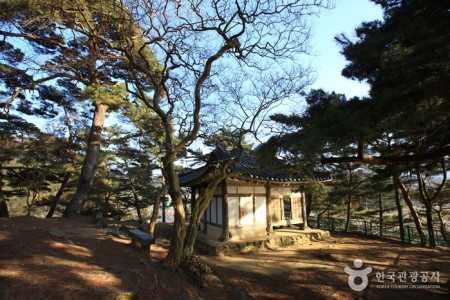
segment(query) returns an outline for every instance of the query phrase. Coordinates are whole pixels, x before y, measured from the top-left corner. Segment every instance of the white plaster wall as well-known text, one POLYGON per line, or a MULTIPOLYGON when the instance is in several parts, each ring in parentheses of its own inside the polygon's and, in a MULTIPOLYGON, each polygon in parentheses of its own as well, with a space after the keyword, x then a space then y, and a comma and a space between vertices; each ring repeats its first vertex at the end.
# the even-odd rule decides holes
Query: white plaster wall
POLYGON ((266 190, 264 186, 256 186, 255 189, 255 193, 260 194, 265 194, 266 192, 266 190))
POLYGON ((278 198, 282 197, 282 193, 281 189, 277 188, 275 188, 271 187, 271 197, 274 198, 278 198))
POLYGON ((252 186, 239 186, 238 189, 238 194, 253 194, 254 192, 254 187, 252 186))
POLYGON ((228 197, 228 205, 229 221, 229 225, 232 226, 239 225, 239 198, 237 197, 228 197))
POLYGON ((266 198, 264 197, 255 197, 255 212, 256 224, 266 224, 266 198))
POLYGON ((227 189, 228 193, 233 194, 237 194, 237 187, 235 186, 227 186, 227 189))
POLYGON ((292 193, 292 188, 284 188, 280 189, 283 195, 291 195, 292 193))
POLYGON ((253 196, 242 197, 241 195, 240 200, 241 214, 240 225, 249 225, 253 224, 253 196))
POLYGON ((291 198, 294 197, 302 198, 300 197, 302 197, 302 193, 300 192, 291 192, 291 198))

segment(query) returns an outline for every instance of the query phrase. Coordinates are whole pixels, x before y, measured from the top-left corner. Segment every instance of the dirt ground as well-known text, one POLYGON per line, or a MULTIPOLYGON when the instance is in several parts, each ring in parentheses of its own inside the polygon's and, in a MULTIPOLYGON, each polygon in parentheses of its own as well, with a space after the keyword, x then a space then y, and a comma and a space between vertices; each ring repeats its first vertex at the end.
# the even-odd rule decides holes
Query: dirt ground
POLYGON ((12 218, 0 218, 0 299, 241 299, 449 299, 450 253, 442 250, 421 248, 384 240, 369 239, 357 236, 346 236, 334 235, 330 240, 313 242, 284 248, 277 248, 246 254, 216 257, 201 255, 202 259, 215 269, 217 274, 209 276, 204 287, 200 288, 189 282, 183 273, 165 268, 160 263, 167 253, 168 243, 167 237, 171 230, 170 226, 161 223, 156 230, 157 244, 152 246, 152 252, 149 256, 130 246, 130 241, 110 230, 100 228, 94 224, 93 218, 84 217, 73 220, 61 219, 41 219, 25 217, 12 218), (364 262, 363 269, 370 266, 373 270, 369 275, 369 284, 365 290, 358 292, 351 290, 347 282, 348 276, 344 271, 345 266, 352 266, 353 260, 358 258, 364 262), (386 277, 382 283, 375 276, 382 271, 387 275, 393 272, 440 273, 439 281, 430 279, 424 284, 419 277, 418 283, 412 283, 409 277, 402 287, 399 282, 391 283, 390 289, 378 287, 391 281, 386 277), (56 237, 48 232, 56 228, 63 232, 64 237, 56 237))

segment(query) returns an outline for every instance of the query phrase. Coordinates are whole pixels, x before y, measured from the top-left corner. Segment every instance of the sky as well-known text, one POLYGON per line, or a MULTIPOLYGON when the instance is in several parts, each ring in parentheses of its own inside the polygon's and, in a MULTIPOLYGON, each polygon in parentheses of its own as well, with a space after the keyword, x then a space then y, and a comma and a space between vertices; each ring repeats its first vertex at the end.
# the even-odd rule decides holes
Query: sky
POLYGON ((335 0, 335 8, 328 10, 322 10, 318 16, 312 18, 312 29, 313 37, 311 41, 311 45, 315 54, 310 61, 311 65, 316 71, 316 80, 311 87, 316 89, 321 88, 329 92, 333 91, 344 94, 349 98, 356 96, 364 96, 368 94, 369 88, 367 84, 344 78, 340 73, 347 63, 344 56, 340 53, 340 49, 334 39, 337 34, 344 33, 350 37, 354 37, 354 29, 360 24, 365 21, 370 21, 378 19, 382 19, 382 10, 379 6, 368 0, 335 0))

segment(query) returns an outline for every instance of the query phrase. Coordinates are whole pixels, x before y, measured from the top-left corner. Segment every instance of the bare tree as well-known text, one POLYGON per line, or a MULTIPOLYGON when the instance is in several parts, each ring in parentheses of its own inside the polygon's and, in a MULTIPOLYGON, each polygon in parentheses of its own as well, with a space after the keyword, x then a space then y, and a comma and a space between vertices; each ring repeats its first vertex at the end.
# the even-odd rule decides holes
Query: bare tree
MULTIPOLYGON (((165 264, 177 266, 183 258, 185 247, 185 238, 192 239, 196 236, 186 236, 186 223, 181 190, 175 164, 181 153, 202 133, 201 129, 222 121, 225 114, 233 115, 239 123, 232 122, 239 137, 261 128, 261 120, 268 109, 303 88, 305 71, 293 62, 301 60, 300 54, 307 52, 309 29, 305 16, 317 12, 318 8, 326 6, 326 1, 290 0, 278 1, 167 1, 158 0, 154 1, 121 1, 129 13, 130 21, 138 25, 134 35, 129 37, 127 47, 122 49, 127 56, 134 79, 127 81, 130 92, 158 115, 164 127, 164 140, 161 145, 164 155, 162 159, 163 173, 175 211, 175 230, 165 264), (264 92, 250 96, 242 92, 264 84, 264 92), (162 65, 157 70, 148 58, 148 48, 162 65), (254 80, 243 82, 232 78, 241 78, 251 73, 254 80), (220 114, 209 112, 223 108, 225 103, 226 109, 220 114), (287 85, 289 90, 283 93, 287 85)), ((211 188, 225 175, 221 173, 211 188)), ((194 216, 198 217, 203 205, 194 216)))

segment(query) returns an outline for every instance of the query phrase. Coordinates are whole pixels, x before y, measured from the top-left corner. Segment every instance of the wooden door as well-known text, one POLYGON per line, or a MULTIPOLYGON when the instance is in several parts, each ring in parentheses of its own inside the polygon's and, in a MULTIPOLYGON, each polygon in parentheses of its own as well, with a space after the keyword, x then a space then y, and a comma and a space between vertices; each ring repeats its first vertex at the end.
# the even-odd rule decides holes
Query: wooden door
POLYGON ((292 219, 301 219, 302 217, 302 204, 301 197, 293 197, 292 196, 291 201, 292 219))
POLYGON ((271 211, 272 223, 276 223, 282 220, 282 207, 281 203, 282 199, 278 198, 271 198, 270 204, 271 206, 271 211))

